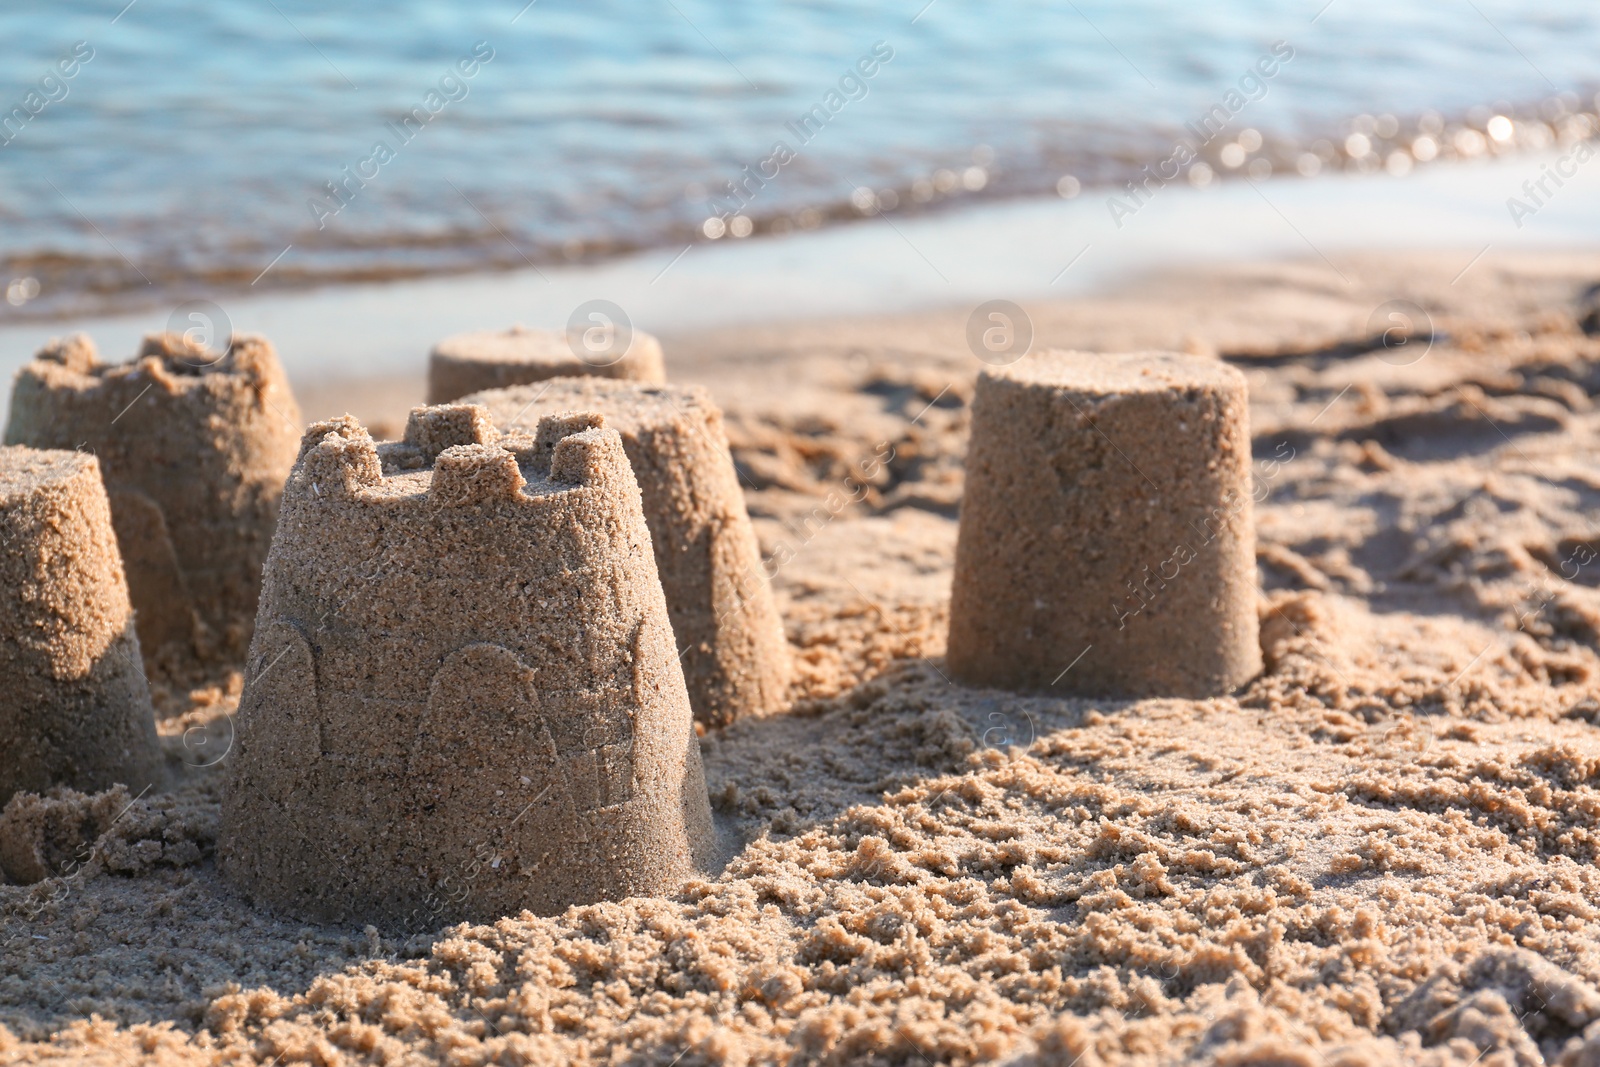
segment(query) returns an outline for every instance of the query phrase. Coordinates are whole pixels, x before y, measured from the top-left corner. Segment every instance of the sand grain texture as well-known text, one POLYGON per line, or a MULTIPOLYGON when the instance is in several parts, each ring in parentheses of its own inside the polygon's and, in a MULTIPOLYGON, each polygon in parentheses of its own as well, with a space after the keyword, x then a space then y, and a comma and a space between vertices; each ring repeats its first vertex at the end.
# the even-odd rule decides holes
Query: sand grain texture
POLYGON ((1257 633, 1250 449, 1245 381, 1241 373, 1213 359, 1167 353, 1107 354, 1046 350, 978 375, 954 575, 948 660, 955 676, 970 684, 1104 696, 1210 696, 1229 692, 1255 675, 1262 665, 1257 633))
POLYGON ((174 333, 147 336, 134 361, 113 365, 100 364, 90 339, 80 334, 51 344, 17 374, 5 434, 7 444, 90 451, 100 459, 147 665, 155 678, 192 683, 243 661, 256 608, 261 567, 269 547, 280 493, 299 439, 299 414, 277 356, 265 338, 240 335, 221 358, 195 347, 174 333))
POLYGON ((42 792, 58 785, 93 791, 121 783, 140 789, 163 782, 164 774, 132 611, 97 459, 83 453, 0 446, 0 804, 20 790, 42 792))
POLYGON ((519 326, 503 331, 482 331, 451 336, 436 343, 429 356, 427 394, 429 404, 444 404, 483 390, 506 388, 560 377, 589 376, 659 383, 666 381, 661 346, 657 338, 638 330, 604 333, 592 341, 587 334, 574 337, 565 332, 532 330, 519 326))
POLYGON ((461 402, 482 405, 501 429, 531 429, 542 415, 575 410, 600 412, 620 435, 639 486, 673 630, 696 719, 707 726, 724 726, 741 717, 773 714, 786 706, 790 673, 789 650, 728 446, 720 412, 704 388, 614 381, 592 378, 561 378, 538 384, 473 394, 461 402))
POLYGON ((975 362, 964 344, 967 308, 893 320, 807 323, 681 339, 715 385, 795 656, 797 709, 710 732, 700 742, 717 824, 740 844, 725 870, 666 898, 624 900, 399 938, 359 924, 300 924, 253 909, 217 875, 212 850, 219 800, 214 779, 141 802, 97 840, 91 800, 22 820, 48 860, 83 852, 158 859, 124 871, 89 863, 26 886, 0 886, 0 1063, 186 1063, 965 1064, 1593 1065, 1600 1056, 1600 569, 1600 339, 1583 333, 1581 295, 1600 275, 1600 257, 1542 255, 1518 261, 1468 248, 1435 257, 1340 258, 1341 279, 1320 261, 1221 268, 1030 309, 1040 346, 1219 351, 1249 379, 1264 672, 1236 695, 1205 700, 1061 698, 953 685, 943 655, 975 362), (1372 309, 1399 295, 1426 303, 1447 342, 1400 367, 1364 329, 1372 309))
POLYGON ((410 931, 522 911, 552 913, 573 904, 671 890, 714 851, 699 749, 635 482, 618 435, 593 414, 547 416, 532 434, 503 438, 478 407, 455 405, 414 409, 403 441, 378 447, 353 418, 314 425, 305 435, 268 565, 224 802, 220 856, 224 872, 250 897, 294 915, 410 931))

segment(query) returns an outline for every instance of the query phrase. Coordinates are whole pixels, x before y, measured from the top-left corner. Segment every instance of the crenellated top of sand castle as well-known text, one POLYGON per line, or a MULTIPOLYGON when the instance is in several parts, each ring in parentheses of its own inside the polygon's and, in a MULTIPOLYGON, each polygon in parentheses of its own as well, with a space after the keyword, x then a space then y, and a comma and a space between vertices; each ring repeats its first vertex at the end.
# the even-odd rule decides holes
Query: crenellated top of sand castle
POLYGON ((486 410, 473 404, 412 409, 402 441, 380 444, 350 415, 312 425, 302 439, 299 464, 290 481, 302 497, 337 499, 376 502, 424 499, 433 505, 459 507, 521 501, 530 503, 574 488, 610 484, 631 471, 618 434, 605 428, 603 416, 591 413, 566 413, 542 417, 534 432, 500 433, 491 423, 486 410))
POLYGON ((470 394, 458 403, 483 405, 496 424, 512 432, 533 430, 540 419, 567 410, 604 412, 606 425, 619 433, 639 486, 683 668, 697 719, 709 726, 727 724, 740 717, 767 714, 786 707, 790 674, 789 650, 782 621, 773 598, 717 406, 703 387, 585 377, 564 378, 470 394))
POLYGON ((294 458, 301 419, 285 373, 268 340, 239 334, 220 357, 174 333, 148 335, 129 362, 101 363, 92 341, 82 333, 51 341, 16 374, 4 431, 5 442, 38 448, 87 449, 99 458, 148 669, 188 684, 243 657, 256 607, 260 573, 278 513, 278 501, 294 458))
POLYGON ((638 488, 619 433, 585 412, 550 413, 529 432, 500 434, 481 407, 457 404, 413 409, 403 440, 379 445, 349 417, 318 423, 305 435, 266 566, 219 843, 222 867, 252 894, 299 914, 423 927, 460 919, 486 921, 527 908, 549 915, 575 903, 661 891, 686 877, 711 846, 712 830, 688 697, 638 488), (463 886, 461 874, 484 849, 500 859, 463 886))
POLYGON ((235 335, 226 353, 219 357, 175 332, 145 335, 136 356, 124 363, 101 362, 96 346, 88 335, 79 333, 50 341, 37 352, 30 370, 46 379, 51 387, 89 391, 130 378, 148 379, 173 394, 200 388, 222 376, 240 378, 264 384, 282 382, 283 374, 270 342, 258 335, 235 335))

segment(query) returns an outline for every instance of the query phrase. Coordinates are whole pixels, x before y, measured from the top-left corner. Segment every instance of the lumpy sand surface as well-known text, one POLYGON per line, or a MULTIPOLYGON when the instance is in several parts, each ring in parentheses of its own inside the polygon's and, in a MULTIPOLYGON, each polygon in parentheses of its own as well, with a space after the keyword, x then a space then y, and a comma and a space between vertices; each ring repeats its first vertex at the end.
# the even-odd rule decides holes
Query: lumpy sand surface
MULTIPOLYGON (((173 794, 20 797, 0 817, 0 867, 12 884, 0 886, 0 1062, 476 1063, 1285 1063, 1600 1063, 1600 468, 1596 468, 1600 340, 1583 333, 1582 291, 1600 272, 1596 258, 1486 265, 1453 287, 1468 254, 1407 263, 1345 262, 1346 284, 1321 265, 1251 268, 1202 279, 1153 279, 1105 301, 1034 309, 1039 334, 1068 347, 1178 347, 1226 356, 1250 379, 1264 672, 1234 696, 1203 701, 1066 699, 963 688, 947 679, 942 657, 970 385, 978 366, 960 343, 963 315, 707 338, 761 365, 725 377, 718 395, 798 664, 791 713, 710 732, 701 741, 726 866, 665 899, 632 900, 394 940, 371 928, 308 926, 249 910, 213 869, 218 776, 199 769, 173 794), (1432 347, 1373 350, 1368 313, 1399 293, 1435 309, 1432 347)), ((237 679, 166 701, 162 728, 171 757, 197 765, 225 756, 237 679)))

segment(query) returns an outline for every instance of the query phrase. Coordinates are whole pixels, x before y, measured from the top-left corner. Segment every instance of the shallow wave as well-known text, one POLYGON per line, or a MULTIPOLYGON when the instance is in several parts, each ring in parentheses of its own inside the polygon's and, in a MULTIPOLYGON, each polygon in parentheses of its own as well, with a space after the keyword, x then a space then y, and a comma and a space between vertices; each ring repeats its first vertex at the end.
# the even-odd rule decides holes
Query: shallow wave
POLYGON ((182 0, 130 7, 115 21, 89 0, 0 10, 0 37, 16 43, 14 101, 20 104, 74 49, 93 51, 0 149, 0 319, 71 316, 234 290, 313 286, 542 265, 704 241, 775 235, 872 217, 938 211, 972 200, 1039 195, 1137 196, 1158 181, 1207 182, 1411 168, 1558 144, 1595 135, 1594 87, 1551 96, 1551 85, 1585 87, 1600 40, 1600 8, 1555 0, 1532 13, 1510 0, 1478 0, 1479 15, 1445 20, 1425 0, 1401 0, 1377 10, 1336 2, 1317 12, 1297 0, 1232 0, 1180 9, 1155 0, 1052 5, 1026 0, 998 17, 988 8, 951 2, 740 6, 693 0, 642 10, 618 0, 450 11, 429 0, 393 0, 378 17, 300 0, 237 6, 182 0), (433 93, 439 107, 409 140, 393 131, 433 93), (821 106, 829 117, 809 139, 801 120, 821 106), (1273 74, 1253 75, 1275 52, 1293 53, 1273 74), (1216 137, 1201 125, 1224 108, 1216 137), (1196 157, 1170 163, 1186 141, 1196 157), (793 157, 771 164, 780 141, 793 157), (379 141, 393 158, 372 163, 379 141))
POLYGON ((162 228, 133 238, 142 255, 137 263, 114 250, 44 249, 0 255, 0 279, 8 279, 6 319, 47 319, 146 307, 200 293, 296 288, 400 280, 442 274, 510 270, 610 257, 655 247, 786 234, 873 218, 924 214, 983 200, 1044 195, 1103 197, 1114 219, 1120 206, 1132 212, 1156 189, 1169 183, 1201 187, 1233 180, 1303 179, 1342 172, 1402 177, 1419 167, 1451 164, 1595 141, 1600 135, 1600 100, 1567 93, 1520 108, 1477 108, 1450 120, 1432 111, 1403 120, 1389 115, 1360 115, 1312 138, 1271 137, 1249 127, 1228 130, 1204 143, 1191 129, 1175 130, 1142 157, 1134 150, 1115 155, 1061 152, 1009 169, 988 150, 896 183, 857 186, 835 199, 763 208, 758 196, 742 211, 730 200, 662 211, 649 229, 636 220, 634 232, 554 240, 531 224, 483 216, 480 225, 352 233, 301 231, 286 245, 272 245, 242 236, 213 245, 170 244, 162 228))

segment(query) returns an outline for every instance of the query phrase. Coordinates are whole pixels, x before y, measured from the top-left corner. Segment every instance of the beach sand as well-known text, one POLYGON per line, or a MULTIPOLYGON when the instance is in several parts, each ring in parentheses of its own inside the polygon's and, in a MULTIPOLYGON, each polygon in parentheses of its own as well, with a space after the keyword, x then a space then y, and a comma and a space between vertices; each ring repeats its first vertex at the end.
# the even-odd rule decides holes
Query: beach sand
MULTIPOLYGON (((0 817, 0 863, 12 878, 43 868, 57 876, 1 890, 0 1063, 893 1063, 1152 1063, 1287 1064, 1600 1062, 1600 533, 1597 529, 1600 341, 1580 329, 1600 255, 1501 257, 1468 268, 1471 253, 1322 259, 1140 277, 1097 296, 1029 306, 1037 345, 1226 355, 1248 378, 1259 502, 1255 510, 1264 673, 1231 698, 1124 701, 1028 696, 952 685, 942 663, 974 359, 964 343, 967 310, 663 336, 672 380, 707 383, 722 408, 795 658, 793 710, 706 734, 701 750, 726 864, 667 898, 622 901, 396 940, 370 928, 305 925, 251 909, 218 877, 213 859, 220 775, 199 769, 174 793, 17 800, 0 817), (1390 300, 1427 305, 1440 338, 1372 352, 1390 300)), ((213 763, 226 750, 239 679, 163 701, 161 730, 174 762, 213 763)), ((422 391, 416 379, 297 390, 307 418, 351 412, 397 430, 422 391)))

